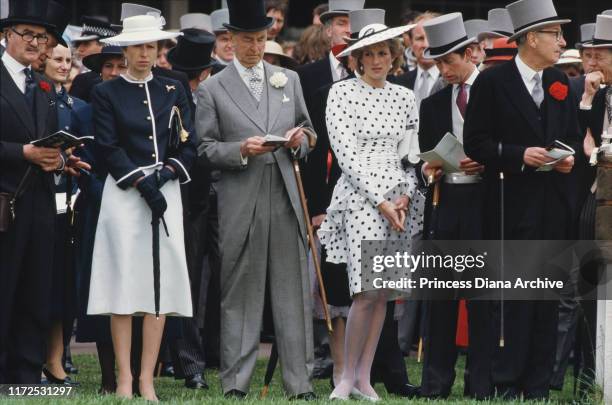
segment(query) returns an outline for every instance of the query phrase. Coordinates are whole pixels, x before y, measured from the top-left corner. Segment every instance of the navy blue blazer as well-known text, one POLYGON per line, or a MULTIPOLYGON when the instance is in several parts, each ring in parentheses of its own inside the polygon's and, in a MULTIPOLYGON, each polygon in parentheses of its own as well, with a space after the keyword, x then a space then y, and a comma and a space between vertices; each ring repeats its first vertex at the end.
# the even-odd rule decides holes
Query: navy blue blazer
POLYGON ((97 85, 92 94, 93 115, 95 140, 100 156, 119 187, 126 189, 132 185, 136 179, 144 175, 143 169, 169 164, 175 169, 182 184, 190 181, 189 171, 197 155, 195 132, 193 128, 190 107, 184 89, 178 81, 153 74, 147 82, 134 82, 123 76, 97 85), (178 154, 169 156, 168 146, 170 133, 171 110, 175 105, 179 108, 184 128, 189 134, 186 140, 180 143, 178 154))

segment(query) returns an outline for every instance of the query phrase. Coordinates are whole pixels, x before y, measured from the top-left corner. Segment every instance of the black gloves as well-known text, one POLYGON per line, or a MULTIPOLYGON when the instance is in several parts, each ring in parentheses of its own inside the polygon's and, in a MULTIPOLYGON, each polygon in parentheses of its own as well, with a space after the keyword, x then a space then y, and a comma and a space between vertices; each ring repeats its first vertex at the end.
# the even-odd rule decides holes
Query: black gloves
POLYGON ((164 166, 158 173, 159 173, 158 182, 158 188, 161 189, 165 183, 171 180, 178 178, 178 175, 170 169, 168 167, 164 166))
POLYGON ((155 174, 144 177, 136 186, 138 189, 150 208, 154 216, 158 217, 162 217, 167 208, 167 203, 162 193, 160 192, 157 180, 155 174))

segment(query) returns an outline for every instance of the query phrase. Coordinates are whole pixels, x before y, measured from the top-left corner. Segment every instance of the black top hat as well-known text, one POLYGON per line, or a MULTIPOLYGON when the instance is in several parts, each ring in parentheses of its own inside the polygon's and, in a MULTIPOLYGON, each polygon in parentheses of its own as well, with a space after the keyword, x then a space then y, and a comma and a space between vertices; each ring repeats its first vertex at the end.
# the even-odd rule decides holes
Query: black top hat
POLYGON ((47 21, 47 12, 49 1, 47 0, 9 0, 9 13, 7 18, 0 20, 0 29, 13 25, 22 24, 28 24, 40 26, 50 29, 53 29, 53 24, 47 21))
POLYGON ((257 32, 265 30, 274 24, 274 19, 266 15, 264 4, 264 0, 228 0, 229 16, 229 23, 222 24, 230 31, 257 32))
POLYGON ((70 20, 70 15, 65 7, 64 7, 56 1, 50 0, 48 5, 47 14, 47 20, 55 27, 48 31, 55 37, 59 44, 66 46, 68 46, 62 36, 70 20))
POLYGON ((215 44, 216 36, 206 31, 194 28, 190 28, 181 31, 184 35, 178 38, 178 42, 176 46, 168 51, 167 58, 174 70, 185 71, 192 71, 203 70, 208 68, 216 63, 212 59, 211 54, 215 44))
POLYGON ((102 48, 102 51, 99 53, 89 55, 84 58, 82 62, 89 69, 97 73, 101 73, 102 66, 106 61, 110 59, 124 56, 123 53, 122 48, 118 46, 109 45, 102 48))

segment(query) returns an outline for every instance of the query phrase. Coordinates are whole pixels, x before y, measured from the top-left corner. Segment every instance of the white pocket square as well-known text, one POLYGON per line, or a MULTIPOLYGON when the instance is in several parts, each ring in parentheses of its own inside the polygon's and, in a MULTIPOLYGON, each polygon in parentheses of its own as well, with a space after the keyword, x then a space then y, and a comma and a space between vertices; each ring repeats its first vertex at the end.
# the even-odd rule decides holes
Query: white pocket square
POLYGON ((290 101, 290 100, 284 93, 283 96, 282 102, 285 103, 290 101))

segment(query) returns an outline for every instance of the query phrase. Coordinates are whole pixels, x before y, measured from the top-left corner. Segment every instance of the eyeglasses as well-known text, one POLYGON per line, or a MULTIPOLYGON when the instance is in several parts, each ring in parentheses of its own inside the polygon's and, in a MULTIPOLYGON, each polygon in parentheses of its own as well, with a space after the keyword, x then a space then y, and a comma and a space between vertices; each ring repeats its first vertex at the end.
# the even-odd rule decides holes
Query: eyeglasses
POLYGON ((45 44, 48 42, 49 38, 46 34, 39 34, 35 35, 29 32, 23 33, 21 33, 17 31, 13 28, 10 29, 16 34, 20 36, 21 36, 22 40, 28 43, 31 43, 35 38, 39 44, 45 44))
POLYGON ((544 33, 551 34, 555 36, 556 41, 560 41, 563 37, 563 32, 562 30, 558 31, 540 30, 535 32, 544 33))

